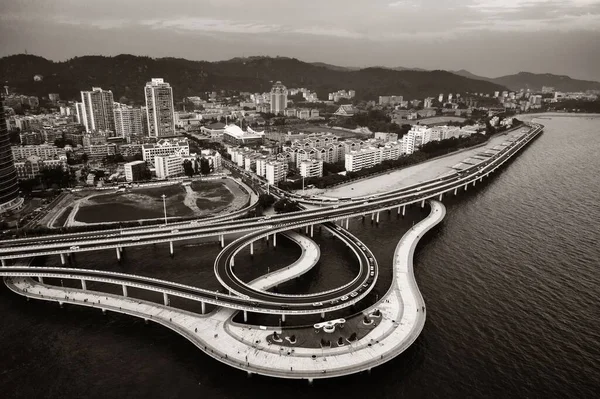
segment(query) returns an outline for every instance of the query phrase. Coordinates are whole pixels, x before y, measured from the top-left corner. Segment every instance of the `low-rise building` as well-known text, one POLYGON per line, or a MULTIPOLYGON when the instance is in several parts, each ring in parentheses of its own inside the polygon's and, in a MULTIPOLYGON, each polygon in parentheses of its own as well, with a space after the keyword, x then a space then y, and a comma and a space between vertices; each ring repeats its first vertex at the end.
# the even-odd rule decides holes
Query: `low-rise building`
POLYGON ((223 135, 223 141, 230 144, 237 145, 258 145, 263 143, 264 139, 264 132, 256 132, 248 127, 245 133, 238 125, 229 124, 225 129, 223 135))
POLYGON ((36 156, 43 160, 56 159, 60 156, 66 156, 65 150, 54 145, 46 144, 40 145, 32 145, 12 146, 11 149, 14 160, 21 160, 26 159, 32 156, 36 156))
POLYGON ((287 163, 280 161, 270 161, 266 163, 266 178, 269 184, 274 185, 281 181, 285 180, 287 175, 288 167, 287 163))
POLYGON ((125 164, 124 169, 126 181, 131 182, 143 180, 145 177, 145 173, 147 166, 145 161, 134 161, 125 164))
POLYGON ((154 166, 154 161, 156 156, 168 156, 172 155, 179 156, 186 156, 190 154, 189 149, 189 143, 187 139, 162 139, 153 144, 142 144, 142 154, 143 160, 147 162, 151 167, 154 166))
POLYGON ((311 159, 307 160, 301 162, 299 167, 300 175, 306 178, 311 177, 323 177, 323 160, 311 159))
POLYGON ((166 156, 155 156, 154 160, 155 170, 156 176, 160 179, 165 179, 171 177, 180 176, 184 174, 183 160, 182 157, 174 155, 168 155, 166 156))
POLYGON ((67 160, 66 156, 61 156, 54 159, 43 159, 38 156, 32 155, 23 160, 14 162, 14 165, 17 172, 17 179, 32 179, 40 176, 44 169, 54 169, 59 168, 66 171, 67 165, 67 160))

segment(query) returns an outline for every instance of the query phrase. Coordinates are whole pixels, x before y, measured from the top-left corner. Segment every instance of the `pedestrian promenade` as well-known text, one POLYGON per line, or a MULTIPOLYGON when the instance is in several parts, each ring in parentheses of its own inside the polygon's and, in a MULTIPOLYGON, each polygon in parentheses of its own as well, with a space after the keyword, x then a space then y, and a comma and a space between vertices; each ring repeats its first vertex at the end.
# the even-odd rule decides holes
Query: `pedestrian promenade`
MULTIPOLYGON (((414 278, 412 262, 415 248, 421 237, 429 230, 442 221, 446 209, 441 202, 431 201, 431 212, 427 217, 409 230, 399 242, 394 255, 394 280, 389 290, 377 304, 363 312, 368 315, 377 309, 382 320, 374 329, 361 339, 340 347, 319 349, 284 346, 269 343, 266 338, 275 331, 285 338, 285 330, 237 324, 231 320, 237 311, 222 308, 205 316, 133 298, 67 288, 44 285, 28 278, 17 278, 7 279, 7 286, 17 293, 39 299, 80 305, 132 315, 159 323, 181 334, 213 358, 247 372, 284 378, 308 379, 325 378, 350 374, 366 370, 390 360, 408 348, 417 338, 425 323, 425 305, 414 278)), ((296 261, 294 265, 269 274, 252 282, 253 286, 265 289, 303 274, 315 265, 311 262, 296 261)), ((290 232, 290 238, 300 244, 303 249, 301 259, 314 259, 310 243, 317 245, 309 238, 290 232)))

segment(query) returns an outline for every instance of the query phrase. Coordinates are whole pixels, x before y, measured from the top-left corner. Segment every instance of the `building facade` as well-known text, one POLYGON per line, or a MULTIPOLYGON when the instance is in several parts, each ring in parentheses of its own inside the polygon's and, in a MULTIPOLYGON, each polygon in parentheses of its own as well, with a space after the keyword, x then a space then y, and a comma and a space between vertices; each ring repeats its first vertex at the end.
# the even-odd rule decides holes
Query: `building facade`
POLYGON ((323 160, 312 159, 310 160, 306 160, 301 162, 299 167, 300 175, 306 178, 313 177, 323 177, 323 160))
POLYGON ((285 180, 287 173, 288 167, 287 163, 280 161, 270 161, 266 163, 265 170, 266 178, 269 184, 274 185, 281 181, 285 180))
POLYGON ((126 104, 115 103, 114 110, 115 128, 116 136, 124 138, 137 137, 143 137, 142 112, 141 108, 136 108, 125 105, 126 104))
POLYGON ((148 133, 150 137, 157 137, 171 136, 175 135, 175 123, 173 97, 172 87, 161 78, 154 78, 146 84, 145 89, 146 108, 148 125, 148 133))
POLYGON ((287 107, 287 100, 288 92, 286 87, 279 81, 277 81, 271 90, 270 99, 270 112, 277 115, 282 114, 287 107))
POLYGON ((146 164, 144 161, 135 161, 124 164, 124 169, 126 181, 131 182, 143 180, 145 176, 146 164))
POLYGON ((142 154, 143 160, 147 162, 149 166, 154 166, 154 160, 156 156, 167 156, 171 155, 182 156, 187 156, 190 154, 189 149, 189 142, 185 139, 173 139, 171 140, 163 139, 154 144, 146 144, 142 145, 142 154))
POLYGON ((166 179, 170 177, 180 176, 184 174, 183 160, 182 157, 173 155, 167 156, 155 156, 154 160, 156 176, 160 179, 166 179))
POLYGON ((82 114, 79 118, 85 128, 86 132, 93 132, 102 130, 115 132, 115 127, 114 114, 113 110, 114 106, 113 93, 109 90, 107 91, 95 86, 91 91, 81 91, 82 104, 81 109, 82 114))
POLYGON ((17 180, 17 175, 11 150, 10 140, 6 123, 2 98, 0 98, 0 213, 17 208, 22 205, 23 199, 18 196, 19 188, 17 180))

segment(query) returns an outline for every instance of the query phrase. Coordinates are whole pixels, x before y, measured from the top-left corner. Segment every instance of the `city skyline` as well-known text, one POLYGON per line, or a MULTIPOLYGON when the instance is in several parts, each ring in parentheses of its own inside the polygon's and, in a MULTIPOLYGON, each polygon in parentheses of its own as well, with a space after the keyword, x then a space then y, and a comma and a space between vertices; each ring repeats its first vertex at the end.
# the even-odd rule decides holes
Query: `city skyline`
POLYGON ((261 0, 250 9, 237 0, 195 2, 184 0, 144 7, 138 2, 107 4, 83 4, 60 0, 52 4, 10 3, 4 1, 0 33, 9 39, 0 44, 0 56, 26 52, 57 60, 90 54, 114 55, 124 53, 157 57, 169 56, 211 61, 256 55, 285 56, 351 67, 381 66, 455 70, 464 69, 481 76, 494 77, 520 72, 565 74, 574 78, 600 80, 600 73, 595 66, 599 60, 600 48, 597 39, 600 22, 600 2, 589 0, 530 1, 525 3, 509 0, 473 0, 461 4, 406 0, 358 1, 350 7, 338 0, 312 6, 311 2, 284 4, 261 0))

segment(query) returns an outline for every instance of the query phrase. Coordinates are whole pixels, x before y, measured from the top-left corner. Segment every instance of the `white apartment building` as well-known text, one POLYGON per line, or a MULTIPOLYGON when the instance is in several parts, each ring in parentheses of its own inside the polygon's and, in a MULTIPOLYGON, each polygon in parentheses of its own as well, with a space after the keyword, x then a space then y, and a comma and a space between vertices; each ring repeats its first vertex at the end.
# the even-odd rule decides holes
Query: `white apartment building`
POLYGON ((128 106, 124 104, 114 103, 115 132, 117 137, 127 138, 133 136, 143 136, 144 131, 143 126, 142 109, 128 106))
POLYGON ((306 160, 301 162, 299 167, 300 175, 306 178, 311 177, 323 177, 323 160, 312 159, 310 160, 306 160))
POLYGON ((65 150, 57 147, 53 145, 45 144, 40 145, 34 145, 16 146, 12 146, 11 148, 13 159, 17 161, 28 158, 32 156, 36 156, 43 160, 55 159, 61 156, 66 156, 65 150))
POLYGON ((80 111, 82 113, 78 118, 84 126, 87 133, 102 130, 115 132, 115 124, 113 108, 114 108, 113 94, 110 90, 106 91, 98 87, 93 87, 91 91, 81 91, 82 104, 80 111))
POLYGON ((363 148, 349 153, 345 155, 345 163, 346 171, 351 172, 370 167, 380 163, 386 160, 393 160, 398 159, 402 152, 401 146, 397 143, 391 143, 384 146, 363 148))
POLYGON ((175 123, 173 97, 172 87, 161 78, 153 78, 150 82, 146 83, 145 90, 145 94, 147 113, 148 133, 150 137, 156 137, 171 136, 175 135, 175 123))
POLYGON ((167 156, 171 155, 182 156, 186 156, 190 154, 189 149, 189 144, 187 139, 174 139, 170 140, 162 139, 155 144, 146 144, 142 145, 142 152, 143 160, 147 162, 150 166, 154 166, 154 158, 157 156, 167 156))
POLYGON ((285 180, 287 173, 288 168, 286 163, 279 161, 269 161, 266 165, 266 178, 269 184, 274 185, 280 181, 285 180))
POLYGON ((124 169, 126 181, 131 182, 141 180, 142 174, 146 167, 146 163, 143 161, 134 161, 125 164, 124 169))
POLYGON ((277 115, 282 113, 287 107, 287 98, 288 92, 286 87, 279 81, 277 81, 271 90, 270 97, 270 112, 277 115))
POLYGON ((165 179, 171 177, 183 175, 184 171, 183 165, 183 161, 182 157, 174 155, 170 155, 166 156, 155 156, 154 159, 155 170, 157 178, 161 179, 165 179))

